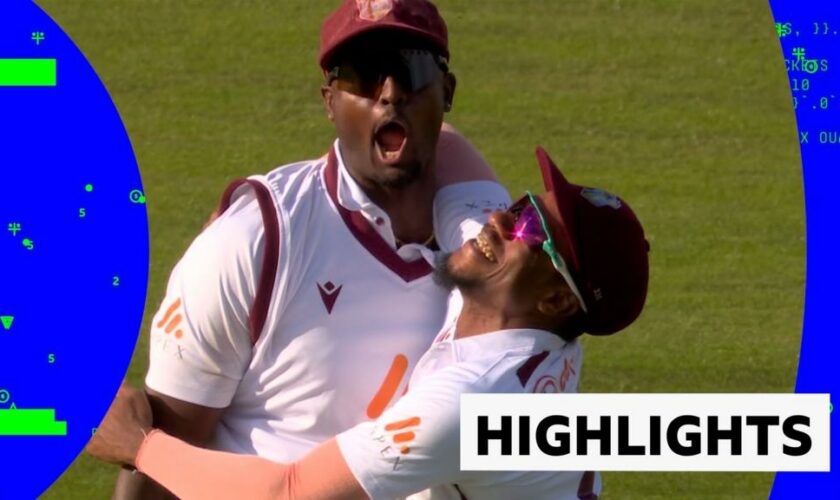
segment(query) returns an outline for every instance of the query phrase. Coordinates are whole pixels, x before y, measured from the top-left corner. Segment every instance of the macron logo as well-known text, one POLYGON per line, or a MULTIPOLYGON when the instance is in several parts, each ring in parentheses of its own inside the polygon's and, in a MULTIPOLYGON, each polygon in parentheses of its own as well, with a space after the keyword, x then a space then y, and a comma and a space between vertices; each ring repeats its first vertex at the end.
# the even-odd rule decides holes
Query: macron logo
POLYGON ((336 287, 330 280, 323 285, 317 284, 320 295, 328 314, 330 314, 341 290, 342 286, 336 287))

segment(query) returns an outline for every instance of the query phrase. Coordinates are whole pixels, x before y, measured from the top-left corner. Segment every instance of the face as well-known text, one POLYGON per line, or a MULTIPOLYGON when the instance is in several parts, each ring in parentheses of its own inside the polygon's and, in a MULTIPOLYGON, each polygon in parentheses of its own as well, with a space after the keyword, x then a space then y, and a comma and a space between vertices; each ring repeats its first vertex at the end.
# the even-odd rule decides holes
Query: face
MULTIPOLYGON (((573 297, 563 278, 555 269, 549 257, 542 249, 541 243, 545 238, 539 219, 533 209, 527 209, 529 202, 520 200, 507 211, 494 213, 477 238, 469 241, 447 259, 444 269, 440 271, 453 285, 458 286, 464 295, 471 295, 504 311, 516 314, 526 314, 536 309, 540 301, 555 293, 573 297)), ((548 205, 553 207, 555 200, 550 196, 542 195, 535 198, 543 213, 548 205)))
POLYGON ((444 112, 452 102, 455 85, 455 77, 444 71, 433 54, 420 51, 422 47, 409 39, 380 36, 356 41, 334 58, 335 73, 329 77, 332 81, 321 89, 328 116, 335 125, 343 158, 348 169, 363 186, 397 188, 406 187, 431 169, 444 112))

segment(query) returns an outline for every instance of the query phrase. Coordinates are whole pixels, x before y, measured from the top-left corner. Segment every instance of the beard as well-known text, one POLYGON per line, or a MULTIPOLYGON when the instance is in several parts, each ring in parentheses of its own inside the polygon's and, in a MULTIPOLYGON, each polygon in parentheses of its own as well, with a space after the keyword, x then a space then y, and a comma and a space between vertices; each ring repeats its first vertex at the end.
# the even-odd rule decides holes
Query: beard
POLYGON ((463 292, 464 291, 479 287, 481 283, 480 280, 459 274, 456 270, 453 270, 450 264, 452 253, 440 254, 436 259, 433 277, 435 283, 448 291, 451 291, 456 288, 463 292))
POLYGON ((423 171, 422 165, 417 161, 401 167, 399 173, 391 177, 381 180, 380 184, 384 187, 392 189, 402 189, 412 184, 420 178, 423 171))

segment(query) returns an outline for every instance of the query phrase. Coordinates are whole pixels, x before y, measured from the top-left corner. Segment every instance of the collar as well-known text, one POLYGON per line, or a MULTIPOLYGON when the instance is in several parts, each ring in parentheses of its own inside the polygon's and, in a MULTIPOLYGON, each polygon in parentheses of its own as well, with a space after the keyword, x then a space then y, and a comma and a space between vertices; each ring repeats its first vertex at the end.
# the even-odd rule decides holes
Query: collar
POLYGON ((464 338, 456 338, 449 341, 456 359, 460 361, 480 357, 485 357, 489 354, 516 351, 525 354, 537 354, 542 352, 561 349, 568 343, 556 334, 544 330, 534 329, 507 329, 472 336, 464 338))
POLYGON ((398 250, 396 239, 390 218, 387 213, 372 201, 348 171, 342 156, 338 138, 333 143, 333 149, 337 163, 338 179, 336 193, 338 204, 350 211, 360 213, 375 231, 381 236, 385 243, 403 259, 410 262, 422 258, 430 265, 435 265, 435 253, 423 245, 411 243, 403 245, 398 250))
POLYGON ((367 198, 369 204, 382 213, 383 219, 372 221, 363 210, 350 210, 346 204, 365 203, 362 199, 354 198, 352 188, 353 184, 361 193, 361 189, 347 172, 342 183, 340 174, 343 167, 337 141, 328 155, 323 175, 324 186, 327 194, 340 217, 351 232, 367 251, 388 268, 407 282, 426 276, 432 272, 431 264, 435 259, 431 251, 417 245, 406 245, 395 251, 395 244, 389 244, 387 236, 393 241, 394 237, 389 221, 383 220, 387 215, 367 198), (346 195, 344 202, 339 199, 343 183, 346 195), (424 250, 430 254, 427 259, 424 250))
MULTIPOLYGON (((338 202, 345 208, 352 211, 360 211, 367 215, 381 215, 390 229, 390 221, 387 214, 374 203, 369 198, 348 171, 344 162, 339 145, 339 140, 336 139, 333 146, 338 166, 338 179, 337 194, 338 202)), ((390 231, 392 237, 393 239, 393 233, 390 231)))
POLYGON ((496 359, 508 353, 529 357, 525 367, 536 360, 537 365, 551 352, 559 350, 569 344, 557 335, 547 331, 532 329, 512 329, 490 332, 459 339, 446 338, 441 341, 436 341, 422 357, 415 368, 411 377, 410 385, 416 385, 418 380, 437 370, 455 363, 496 359))

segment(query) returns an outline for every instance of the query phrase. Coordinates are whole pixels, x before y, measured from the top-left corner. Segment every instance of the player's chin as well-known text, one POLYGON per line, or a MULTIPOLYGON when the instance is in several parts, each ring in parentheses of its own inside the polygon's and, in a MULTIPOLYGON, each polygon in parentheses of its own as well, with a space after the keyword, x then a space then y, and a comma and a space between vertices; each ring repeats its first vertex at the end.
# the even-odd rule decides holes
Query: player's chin
POLYGON ((404 163, 389 165, 379 165, 380 173, 380 184, 391 189, 399 189, 407 187, 418 181, 422 175, 422 166, 417 162, 404 162, 404 163))
POLYGON ((476 274, 476 270, 468 266, 460 267, 466 263, 460 261, 453 253, 443 264, 436 267, 434 279, 437 284, 449 290, 456 288, 462 291, 471 289, 480 285, 482 281, 480 274, 476 274))
POLYGON ((491 262, 486 258, 478 247, 474 239, 468 241, 454 253, 449 257, 449 267, 457 281, 472 284, 483 282, 493 271, 495 267, 495 263, 491 262))

